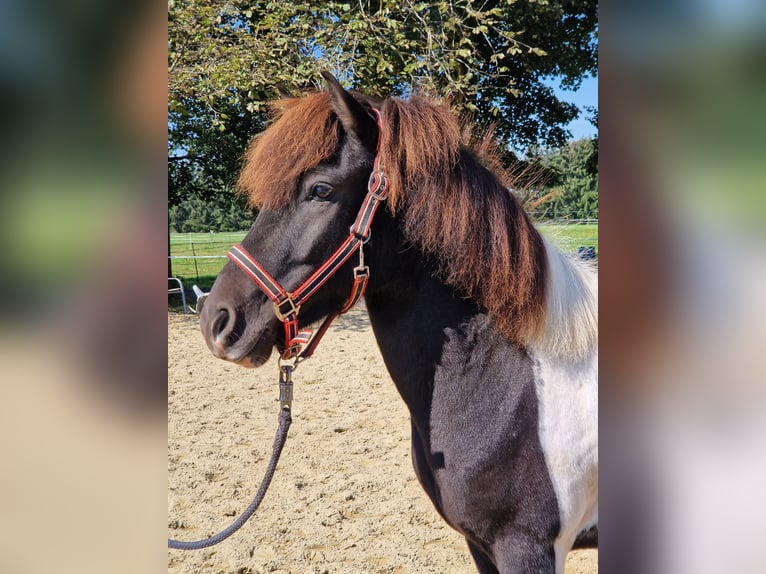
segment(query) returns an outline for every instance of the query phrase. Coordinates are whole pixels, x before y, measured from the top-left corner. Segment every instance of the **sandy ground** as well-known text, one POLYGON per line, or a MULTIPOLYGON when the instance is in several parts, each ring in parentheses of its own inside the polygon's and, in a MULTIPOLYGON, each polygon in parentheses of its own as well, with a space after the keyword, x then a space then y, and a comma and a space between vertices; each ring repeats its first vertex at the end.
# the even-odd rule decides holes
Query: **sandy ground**
MULTIPOLYGON (((475 573, 464 539, 441 520, 416 480, 410 458, 408 413, 385 369, 364 310, 358 308, 336 321, 314 357, 296 370, 293 423, 275 478, 258 512, 242 530, 214 548, 190 552, 168 551, 168 573, 250 574, 268 572, 299 574, 332 573, 475 573)), ((168 411, 168 524, 170 537, 189 541, 207 536, 227 525, 247 506, 260 481, 271 450, 278 414, 275 356, 261 369, 246 369, 215 359, 204 345, 195 316, 168 315, 169 372, 168 411)), ((566 572, 570 574, 597 573, 597 551, 570 552, 566 572)))

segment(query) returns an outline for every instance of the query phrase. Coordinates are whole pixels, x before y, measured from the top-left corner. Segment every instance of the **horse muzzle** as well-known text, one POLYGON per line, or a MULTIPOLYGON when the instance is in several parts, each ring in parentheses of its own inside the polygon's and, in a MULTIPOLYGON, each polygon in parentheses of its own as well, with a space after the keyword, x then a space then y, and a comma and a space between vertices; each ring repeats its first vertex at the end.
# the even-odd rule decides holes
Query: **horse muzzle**
POLYGON ((246 336, 245 320, 231 304, 223 301, 208 300, 202 310, 200 317, 200 328, 206 343, 213 355, 220 359, 226 360, 242 366, 251 368, 260 366, 268 360, 271 354, 275 343, 272 330, 268 328, 262 330, 255 339, 246 336))

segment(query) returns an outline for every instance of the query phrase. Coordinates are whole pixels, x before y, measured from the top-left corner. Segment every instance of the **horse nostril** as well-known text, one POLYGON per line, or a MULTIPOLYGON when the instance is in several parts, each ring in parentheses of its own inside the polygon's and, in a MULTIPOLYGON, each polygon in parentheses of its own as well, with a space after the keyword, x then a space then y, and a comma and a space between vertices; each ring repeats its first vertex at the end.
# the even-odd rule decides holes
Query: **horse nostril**
POLYGON ((218 309, 211 325, 211 332, 213 339, 225 345, 228 337, 233 331, 236 318, 235 314, 232 308, 227 305, 221 305, 218 309))

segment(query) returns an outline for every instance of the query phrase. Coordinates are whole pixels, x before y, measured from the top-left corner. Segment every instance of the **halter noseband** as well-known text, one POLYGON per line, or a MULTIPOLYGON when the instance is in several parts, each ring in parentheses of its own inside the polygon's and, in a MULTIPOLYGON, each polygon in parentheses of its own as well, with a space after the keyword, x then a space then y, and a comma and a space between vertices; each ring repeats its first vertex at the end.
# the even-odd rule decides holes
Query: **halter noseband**
POLYGON ((349 235, 334 253, 307 279, 292 292, 287 292, 240 244, 235 244, 227 254, 230 259, 249 275, 274 304, 274 312, 278 319, 283 322, 285 331, 285 349, 281 359, 299 358, 303 359, 311 356, 334 319, 354 306, 364 294, 369 278, 369 267, 364 264, 364 244, 369 238, 373 218, 381 202, 385 201, 388 191, 388 179, 380 164, 380 136, 382 132, 382 120, 378 110, 373 109, 379 130, 378 148, 369 180, 367 193, 354 223, 349 230, 349 235), (354 268, 354 279, 349 298, 341 309, 327 317, 313 336, 311 330, 299 330, 298 317, 301 306, 346 263, 357 249, 359 253, 359 265, 354 268))

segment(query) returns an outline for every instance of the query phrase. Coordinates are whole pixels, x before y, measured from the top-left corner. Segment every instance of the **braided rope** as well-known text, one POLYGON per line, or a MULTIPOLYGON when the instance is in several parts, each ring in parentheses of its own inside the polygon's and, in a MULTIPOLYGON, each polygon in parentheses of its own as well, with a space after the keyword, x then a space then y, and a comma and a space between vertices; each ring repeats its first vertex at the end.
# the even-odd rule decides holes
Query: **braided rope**
POLYGON ((273 477, 279 459, 286 440, 288 431, 292 421, 290 408, 284 407, 279 412, 279 423, 273 446, 272 455, 262 482, 252 502, 232 524, 218 533, 205 539, 194 541, 180 541, 168 538, 168 548, 183 550, 195 550, 212 546, 224 540, 239 530, 256 511, 265 495, 273 477))

